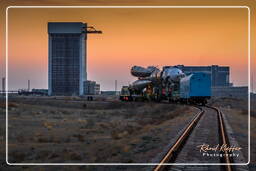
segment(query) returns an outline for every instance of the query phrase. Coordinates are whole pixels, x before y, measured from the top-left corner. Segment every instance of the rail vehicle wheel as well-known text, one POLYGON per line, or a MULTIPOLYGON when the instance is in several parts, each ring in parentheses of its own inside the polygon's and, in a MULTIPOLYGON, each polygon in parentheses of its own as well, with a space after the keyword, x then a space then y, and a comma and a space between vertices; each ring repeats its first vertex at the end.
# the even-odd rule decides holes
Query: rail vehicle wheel
POLYGON ((173 103, 173 100, 170 98, 168 98, 169 103, 173 103))
POLYGON ((156 95, 154 98, 154 101, 159 102, 161 101, 161 99, 160 95, 156 95))
POLYGON ((206 99, 202 100, 202 103, 201 103, 204 107, 207 103, 207 100, 206 99))

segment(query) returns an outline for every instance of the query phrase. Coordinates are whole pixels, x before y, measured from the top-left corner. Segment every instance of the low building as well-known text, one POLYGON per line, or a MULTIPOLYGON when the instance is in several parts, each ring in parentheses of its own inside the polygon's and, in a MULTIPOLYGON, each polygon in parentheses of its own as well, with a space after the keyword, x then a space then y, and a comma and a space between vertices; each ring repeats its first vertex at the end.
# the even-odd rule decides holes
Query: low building
POLYGON ((206 66, 191 66, 177 65, 178 68, 182 70, 185 74, 187 74, 195 72, 202 72, 206 73, 211 74, 211 82, 213 87, 218 86, 227 87, 232 86, 232 83, 230 83, 230 78, 229 80, 230 72, 230 67, 228 66, 220 66, 216 65, 206 66))
POLYGON ((98 95, 100 94, 100 84, 96 84, 95 87, 95 94, 98 95))
POLYGON ((35 94, 42 95, 48 95, 48 89, 32 89, 32 91, 31 92, 35 94))
POLYGON ((222 86, 218 86, 220 87, 212 87, 212 96, 215 97, 247 97, 248 95, 248 88, 247 86, 237 87, 229 86, 231 87, 222 86))
POLYGON ((116 95, 121 93, 118 91, 101 91, 101 95, 116 95))
POLYGON ((98 84, 94 81, 86 80, 88 81, 84 81, 84 95, 96 95, 100 94, 100 84, 98 84))

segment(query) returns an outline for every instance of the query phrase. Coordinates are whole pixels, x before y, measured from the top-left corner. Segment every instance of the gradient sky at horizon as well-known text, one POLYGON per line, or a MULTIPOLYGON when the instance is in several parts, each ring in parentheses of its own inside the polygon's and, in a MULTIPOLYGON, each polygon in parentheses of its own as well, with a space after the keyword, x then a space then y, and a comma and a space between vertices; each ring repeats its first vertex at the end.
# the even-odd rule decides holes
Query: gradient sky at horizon
POLYGON ((96 81, 101 84, 102 90, 114 90, 114 80, 118 80, 119 89, 122 85, 126 85, 136 79, 130 75, 130 68, 134 65, 140 65, 145 66, 152 65, 161 67, 165 65, 175 65, 179 64, 190 65, 218 65, 231 67, 231 82, 239 86, 243 86, 248 84, 248 53, 248 13, 246 8, 242 9, 11 9, 9 11, 9 89, 27 88, 27 79, 31 79, 31 88, 47 88, 48 54, 48 47, 47 22, 85 22, 103 31, 102 35, 88 35, 87 69, 88 75, 88 79, 96 81))

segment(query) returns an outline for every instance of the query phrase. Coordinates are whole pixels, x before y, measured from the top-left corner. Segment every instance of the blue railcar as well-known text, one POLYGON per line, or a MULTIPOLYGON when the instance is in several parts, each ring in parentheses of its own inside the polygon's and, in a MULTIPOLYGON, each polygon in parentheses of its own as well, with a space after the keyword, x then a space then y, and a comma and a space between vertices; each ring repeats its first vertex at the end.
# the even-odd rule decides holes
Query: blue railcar
POLYGON ((185 77, 180 80, 180 100, 184 102, 197 103, 202 103, 203 105, 207 103, 207 98, 208 100, 211 96, 211 78, 210 74, 199 72, 195 72, 185 77))

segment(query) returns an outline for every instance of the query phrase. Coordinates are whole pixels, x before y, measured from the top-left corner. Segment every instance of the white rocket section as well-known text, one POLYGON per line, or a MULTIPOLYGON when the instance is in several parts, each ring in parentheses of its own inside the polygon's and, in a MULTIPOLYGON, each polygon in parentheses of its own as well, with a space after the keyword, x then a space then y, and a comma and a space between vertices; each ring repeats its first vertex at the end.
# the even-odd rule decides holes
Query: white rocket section
POLYGON ((166 82, 179 82, 181 78, 185 77, 185 75, 181 70, 176 67, 166 67, 163 71, 162 75, 162 79, 166 82))
POLYGON ((175 67, 169 66, 171 67, 163 67, 163 69, 161 72, 157 67, 151 66, 150 66, 146 68, 139 66, 133 66, 131 69, 131 74, 134 76, 140 78, 134 82, 129 87, 135 90, 141 90, 145 88, 148 85, 152 83, 153 84, 159 80, 163 80, 165 84, 168 83, 166 84, 177 82, 179 82, 181 78, 185 77, 185 75, 181 70, 174 66, 175 67))

